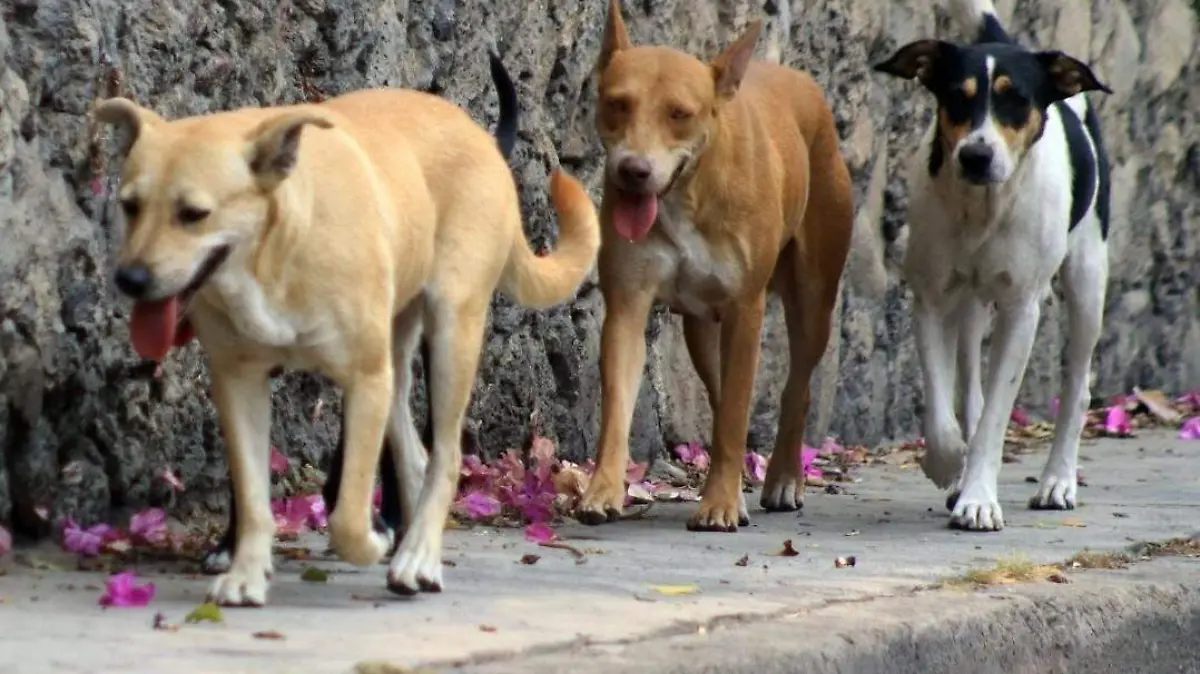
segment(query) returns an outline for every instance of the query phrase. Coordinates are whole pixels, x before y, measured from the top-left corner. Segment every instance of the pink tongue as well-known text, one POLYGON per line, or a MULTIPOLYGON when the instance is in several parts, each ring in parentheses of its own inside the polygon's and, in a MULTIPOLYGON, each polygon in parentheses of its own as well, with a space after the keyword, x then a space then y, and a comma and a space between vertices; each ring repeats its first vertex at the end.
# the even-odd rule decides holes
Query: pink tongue
POLYGON ((134 304, 130 326, 131 337, 135 351, 143 358, 160 362, 166 357, 176 342, 179 303, 177 298, 173 297, 168 299, 155 302, 138 302, 134 304))
POLYGON ((643 239, 648 233, 656 220, 658 200, 655 194, 639 195, 621 194, 616 198, 612 216, 613 224, 618 234, 626 239, 637 241, 643 239))

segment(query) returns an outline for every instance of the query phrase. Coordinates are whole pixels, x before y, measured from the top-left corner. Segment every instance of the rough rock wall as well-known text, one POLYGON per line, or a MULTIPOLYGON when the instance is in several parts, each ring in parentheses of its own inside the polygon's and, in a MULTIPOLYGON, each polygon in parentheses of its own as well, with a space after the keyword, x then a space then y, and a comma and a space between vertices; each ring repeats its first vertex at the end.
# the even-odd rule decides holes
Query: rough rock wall
MULTIPOLYGON (((466 0, 220 0, 210 4, 178 0, 1 0, 0 71, 0 518, 26 534, 45 534, 49 519, 69 513, 87 522, 151 502, 187 510, 223 506, 227 471, 200 350, 195 345, 173 356, 160 373, 138 361, 128 346, 128 307, 110 289, 111 257, 123 232, 109 201, 115 171, 108 143, 91 128, 87 110, 95 97, 121 93, 174 117, 243 105, 293 102, 375 85, 407 86, 437 92, 465 105, 484 124, 494 123, 496 103, 487 81, 484 47, 494 39, 519 86, 523 111, 521 140, 514 161, 534 246, 554 241, 545 195, 548 171, 557 160, 597 187, 599 158, 591 120, 594 92, 592 73, 608 0, 525 2, 466 0), (160 476, 162 468, 174 469, 189 489, 175 495, 160 476)), ((1116 93, 1098 99, 1115 167, 1113 261, 1107 328, 1097 361, 1097 393, 1113 393, 1136 383, 1175 389, 1200 382, 1200 314, 1197 210, 1200 206, 1200 58, 1195 11, 1186 0, 1028 0, 1001 0, 999 10, 1022 40, 1065 49, 1092 62, 1116 93)), ((812 71, 831 95, 863 214, 898 239, 887 248, 890 261, 902 256, 906 195, 899 168, 932 111, 918 88, 870 74, 868 65, 909 39, 947 33, 928 0, 660 0, 625 3, 634 40, 664 42, 710 57, 756 15, 770 22, 760 52, 812 71)), ((597 431, 599 330, 604 310, 597 287, 589 282, 572 305, 535 313, 497 299, 471 414, 481 445, 489 451, 520 444, 536 411, 540 425, 573 457, 592 452, 597 431)), ((812 435, 830 431, 861 442, 918 433, 920 378, 912 345, 906 290, 893 270, 884 301, 845 296, 838 338, 818 382, 812 435)), ((707 405, 687 358, 677 321, 658 313, 648 331, 652 346, 633 431, 634 455, 647 456, 678 440, 706 437, 707 405)), ((318 377, 292 373, 276 381, 274 441, 292 455, 321 463, 335 439, 340 396, 318 377)), ((768 328, 750 444, 770 448, 786 358, 781 317, 774 311, 768 328)), ((1049 302, 1023 396, 1038 407, 1055 395, 1063 334, 1057 302, 1049 302)))

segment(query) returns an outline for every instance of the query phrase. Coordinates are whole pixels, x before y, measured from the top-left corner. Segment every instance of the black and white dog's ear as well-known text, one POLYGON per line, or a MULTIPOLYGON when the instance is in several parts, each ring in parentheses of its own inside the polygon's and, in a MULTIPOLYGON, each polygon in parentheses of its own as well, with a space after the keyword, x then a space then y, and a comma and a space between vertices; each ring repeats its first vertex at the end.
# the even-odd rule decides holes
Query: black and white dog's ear
POLYGON ((910 43, 902 47, 887 60, 872 67, 874 71, 885 73, 897 77, 910 80, 915 78, 928 87, 936 75, 938 62, 952 55, 957 48, 952 44, 944 41, 932 39, 925 39, 910 43))
POLYGON ((1088 66, 1079 60, 1060 51, 1043 51, 1036 54, 1037 59, 1042 65, 1050 79, 1052 86, 1051 97, 1055 100, 1062 100, 1086 91, 1101 91, 1111 94, 1111 89, 1100 81, 1088 66))

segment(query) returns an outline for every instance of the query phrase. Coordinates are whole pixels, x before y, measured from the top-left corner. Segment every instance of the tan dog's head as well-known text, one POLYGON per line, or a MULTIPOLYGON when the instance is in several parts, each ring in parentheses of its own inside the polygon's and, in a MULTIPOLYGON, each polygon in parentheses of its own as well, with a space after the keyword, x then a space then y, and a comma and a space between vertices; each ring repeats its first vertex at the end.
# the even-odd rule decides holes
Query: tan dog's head
POLYGON ((306 123, 329 129, 333 124, 311 112, 286 112, 266 119, 247 133, 218 115, 169 121, 123 97, 100 102, 95 111, 98 120, 124 129, 127 139, 119 198, 127 223, 127 233, 119 252, 115 283, 120 291, 135 301, 131 329, 135 349, 144 357, 160 361, 173 346, 185 343, 193 336, 185 317, 188 303, 239 245, 257 241, 272 216, 273 193, 296 167, 301 132, 306 123))
POLYGON ((734 98, 748 67, 761 29, 761 22, 756 20, 740 38, 710 64, 677 50, 658 46, 633 47, 622 18, 619 0, 611 0, 598 68, 599 78, 596 126, 607 154, 605 176, 610 188, 612 223, 622 237, 635 241, 646 236, 655 222, 659 200, 705 149, 720 120, 722 106, 734 98))

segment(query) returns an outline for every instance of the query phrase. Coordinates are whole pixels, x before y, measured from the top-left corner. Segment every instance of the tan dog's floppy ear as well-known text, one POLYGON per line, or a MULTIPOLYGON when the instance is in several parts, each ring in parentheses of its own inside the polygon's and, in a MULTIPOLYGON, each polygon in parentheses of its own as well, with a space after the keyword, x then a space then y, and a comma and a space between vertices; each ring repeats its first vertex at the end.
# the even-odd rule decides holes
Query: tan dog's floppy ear
POLYGON ((957 49, 953 44, 935 39, 923 39, 905 45, 887 60, 874 66, 873 70, 904 79, 917 79, 928 88, 934 76, 938 60, 944 58, 953 50, 957 49))
POLYGON ((1061 100, 1083 92, 1097 90, 1112 94, 1111 89, 1100 81, 1087 65, 1076 59, 1060 51, 1044 51, 1037 54, 1038 59, 1046 70, 1054 86, 1054 90, 1051 94, 1051 100, 1061 100))
POLYGON ((612 58, 617 52, 631 48, 632 44, 621 14, 620 0, 610 0, 608 18, 603 38, 600 56, 597 67, 598 72, 602 72, 606 69, 612 58))
POLYGON ((311 124, 323 129, 333 128, 333 123, 313 112, 295 112, 277 116, 262 123, 250 133, 247 160, 261 187, 269 192, 290 175, 297 162, 301 132, 306 124, 311 124))
POLYGON ((762 28, 762 21, 757 19, 750 23, 744 34, 711 63, 717 95, 727 100, 735 95, 747 70, 762 28))
POLYGON ((115 97, 96 102, 93 112, 95 119, 103 123, 115 126, 126 133, 126 140, 122 145, 121 153, 125 155, 142 134, 144 130, 159 124, 165 123, 164 119, 152 111, 142 107, 127 98, 115 97))

